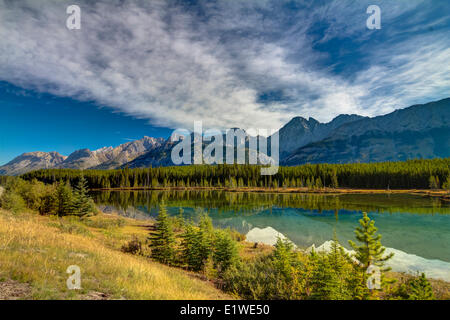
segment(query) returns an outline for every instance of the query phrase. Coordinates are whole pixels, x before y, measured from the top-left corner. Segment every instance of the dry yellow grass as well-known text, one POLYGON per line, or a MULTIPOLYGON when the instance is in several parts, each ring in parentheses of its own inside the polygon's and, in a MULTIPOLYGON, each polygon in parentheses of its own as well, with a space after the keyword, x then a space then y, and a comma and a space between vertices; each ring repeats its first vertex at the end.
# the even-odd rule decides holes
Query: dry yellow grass
POLYGON ((134 256, 120 252, 117 247, 130 233, 139 232, 139 228, 132 224, 120 227, 116 227, 111 230, 79 225, 75 228, 70 229, 58 228, 55 219, 29 214, 14 215, 0 210, 0 281, 10 279, 31 284, 31 299, 78 299, 87 297, 94 292, 100 292, 112 299, 221 299, 230 298, 208 282, 202 281, 182 270, 159 264, 144 257, 134 256), (68 276, 66 270, 69 265, 78 265, 81 269, 82 290, 68 290, 66 284, 68 276))

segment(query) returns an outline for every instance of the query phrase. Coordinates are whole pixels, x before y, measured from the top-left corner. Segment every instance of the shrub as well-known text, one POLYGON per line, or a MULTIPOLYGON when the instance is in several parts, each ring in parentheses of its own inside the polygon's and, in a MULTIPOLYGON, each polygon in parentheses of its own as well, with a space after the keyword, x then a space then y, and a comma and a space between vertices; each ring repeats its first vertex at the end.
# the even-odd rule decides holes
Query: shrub
POLYGON ((122 246, 121 250, 123 251, 121 252, 130 253, 136 255, 142 255, 143 253, 143 248, 141 240, 140 240, 135 236, 133 236, 132 240, 131 240, 122 246))
POLYGON ((24 200, 20 195, 13 191, 7 190, 2 196, 0 200, 0 205, 3 209, 8 210, 9 210, 15 213, 24 211, 26 208, 26 204, 24 200))
POLYGON ((431 300, 435 299, 433 291, 430 283, 426 277, 424 273, 423 272, 420 276, 413 279, 408 282, 406 291, 407 291, 409 300, 431 300))

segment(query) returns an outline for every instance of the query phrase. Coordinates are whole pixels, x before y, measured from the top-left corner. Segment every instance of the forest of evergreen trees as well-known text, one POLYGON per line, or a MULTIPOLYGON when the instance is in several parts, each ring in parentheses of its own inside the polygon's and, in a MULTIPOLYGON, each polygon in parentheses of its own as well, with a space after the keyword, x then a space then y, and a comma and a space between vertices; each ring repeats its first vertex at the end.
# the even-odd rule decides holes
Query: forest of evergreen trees
POLYGON ((260 166, 252 165, 202 165, 131 169, 127 168, 116 170, 89 170, 57 169, 39 170, 24 174, 22 178, 29 180, 35 179, 47 183, 53 183, 61 180, 70 181, 71 185, 76 185, 82 175, 86 178, 90 188, 166 187, 263 187, 267 188, 294 187, 320 188, 327 187, 394 189, 450 189, 450 158, 444 159, 420 160, 411 160, 403 162, 364 163, 346 164, 309 164, 292 167, 280 167, 278 173, 272 176, 264 176, 260 174, 260 166))

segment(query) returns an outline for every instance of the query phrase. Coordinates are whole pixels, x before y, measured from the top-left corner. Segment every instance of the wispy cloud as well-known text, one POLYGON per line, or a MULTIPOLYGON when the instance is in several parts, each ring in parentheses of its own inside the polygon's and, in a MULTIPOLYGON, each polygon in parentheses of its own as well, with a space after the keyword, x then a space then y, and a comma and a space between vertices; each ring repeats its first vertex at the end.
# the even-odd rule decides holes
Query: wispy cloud
POLYGON ((65 25, 67 1, 0 1, 0 79, 20 86, 58 95, 90 100, 140 118, 147 118, 155 125, 173 127, 191 127, 195 120, 202 120, 207 127, 279 127, 295 115, 310 116, 326 121, 341 113, 356 113, 375 116, 414 103, 445 97, 450 91, 450 57, 449 22, 443 12, 437 15, 430 1, 377 1, 382 8, 383 28, 378 35, 365 27, 366 9, 370 1, 327 1, 312 5, 310 1, 287 2, 279 1, 200 1, 195 5, 171 1, 78 1, 82 11, 82 30, 67 30, 65 25), (344 56, 351 60, 353 53, 356 59, 338 70, 344 56), (341 52, 331 53, 337 40, 342 44, 341 52), (351 52, 344 52, 347 41, 351 52), (422 28, 436 28, 432 33, 422 28))

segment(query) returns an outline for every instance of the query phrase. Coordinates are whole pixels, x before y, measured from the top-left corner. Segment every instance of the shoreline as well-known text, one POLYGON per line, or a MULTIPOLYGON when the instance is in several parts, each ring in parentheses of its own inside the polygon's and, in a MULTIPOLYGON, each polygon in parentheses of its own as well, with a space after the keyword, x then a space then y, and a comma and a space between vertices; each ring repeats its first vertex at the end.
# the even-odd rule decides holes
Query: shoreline
POLYGON ((225 187, 120 187, 118 188, 94 188, 90 191, 214 191, 237 192, 268 193, 278 193, 282 194, 293 193, 328 194, 406 194, 410 194, 427 196, 438 197, 445 201, 450 201, 450 193, 446 190, 411 189, 392 189, 388 190, 384 189, 365 189, 359 188, 355 189, 347 188, 330 188, 312 189, 304 187, 302 188, 271 188, 249 187, 239 187, 235 188, 225 187))
MULTIPOLYGON (((249 257, 256 257, 259 255, 264 254, 271 251, 275 249, 275 245, 266 243, 259 241, 252 241, 248 239, 244 233, 245 239, 239 242, 242 244, 243 251, 243 255, 249 257), (257 247, 253 246, 257 243, 257 247)), ((409 278, 414 276, 413 270, 405 271, 398 271, 389 271, 388 274, 392 276, 398 280, 402 278, 409 278)), ((438 277, 428 276, 429 281, 436 285, 440 284, 450 289, 450 279, 436 278, 438 277)), ((141 225, 142 221, 131 218, 127 218, 134 222, 138 225, 144 227, 153 226, 157 220, 152 219, 148 220, 145 225, 141 225)), ((297 247, 296 245, 296 250, 303 254, 307 254, 312 246, 302 247, 297 247)), ((101 212, 101 214, 108 216, 108 215, 112 216, 121 217, 120 212, 114 211, 110 213, 101 212)), ((321 248, 323 245, 332 240, 331 239, 321 244, 313 245, 317 249, 321 248)), ((418 256, 416 257, 429 261, 436 261, 433 259, 428 259, 418 256)), ((385 247, 386 249, 393 250, 397 252, 403 252, 392 248, 385 247)), ((414 254, 409 254, 406 252, 403 253, 411 256, 415 256, 414 254)), ((320 250, 316 252, 326 252, 320 250)), ((427 272, 427 270, 423 270, 422 272, 427 272)), ((439 261, 446 262, 443 260, 437 260, 439 261)), ((348 249, 347 253, 351 253, 348 249)))

